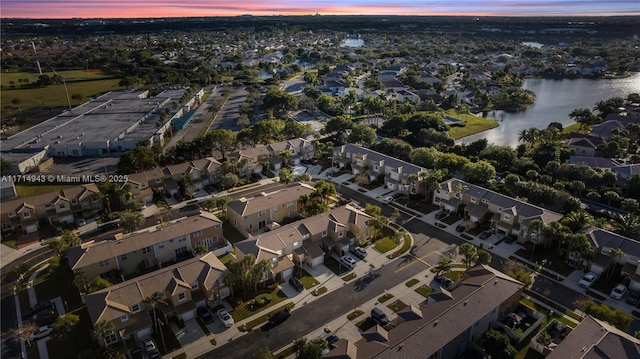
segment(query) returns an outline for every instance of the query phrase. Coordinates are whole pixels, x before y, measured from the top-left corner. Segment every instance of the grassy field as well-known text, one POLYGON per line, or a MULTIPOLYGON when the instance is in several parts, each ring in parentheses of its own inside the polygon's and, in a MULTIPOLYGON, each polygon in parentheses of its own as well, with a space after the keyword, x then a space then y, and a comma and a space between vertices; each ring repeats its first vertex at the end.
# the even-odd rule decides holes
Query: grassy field
POLYGON ((454 110, 450 110, 446 112, 448 116, 466 121, 466 125, 463 127, 451 127, 448 132, 452 139, 458 139, 480 132, 500 126, 496 121, 472 115, 468 114, 457 114, 454 110))
MULTIPOLYGON (((111 78, 116 75, 115 73, 102 71, 94 69, 89 69, 89 71, 83 70, 69 70, 57 71, 58 75, 63 76, 68 83, 73 81, 92 80, 111 78)), ((29 85, 37 82, 39 78, 39 74, 34 72, 3 72, 0 82, 4 89, 9 89, 13 80, 15 88, 20 88, 21 82, 18 81, 27 79, 29 85)), ((52 77, 56 74, 53 72, 43 72, 43 74, 52 77)))
POLYGON ((388 237, 386 237, 382 239, 375 242, 374 247, 377 251, 381 253, 385 253, 397 247, 393 240, 388 237))
MULTIPOLYGON (((65 107, 68 105, 64 87, 63 85, 51 85, 46 87, 25 89, 17 88, 15 90, 5 88, 0 95, 0 100, 3 105, 1 109, 3 118, 8 116, 12 116, 18 113, 18 106, 11 103, 15 99, 19 100, 20 109, 23 111, 40 107, 44 108, 65 107)), ((88 101, 91 97, 96 97, 108 91, 119 90, 124 89, 118 85, 119 79, 99 79, 94 81, 68 82, 67 88, 72 107, 88 101), (75 100, 70 97, 76 94, 81 94, 83 99, 75 100)), ((51 117, 58 113, 52 111, 51 117)), ((3 82, 5 81, 3 73, 3 82)))
POLYGON ((77 186, 77 184, 65 185, 35 185, 19 184, 15 185, 17 194, 17 198, 21 198, 39 195, 45 193, 55 192, 77 186))

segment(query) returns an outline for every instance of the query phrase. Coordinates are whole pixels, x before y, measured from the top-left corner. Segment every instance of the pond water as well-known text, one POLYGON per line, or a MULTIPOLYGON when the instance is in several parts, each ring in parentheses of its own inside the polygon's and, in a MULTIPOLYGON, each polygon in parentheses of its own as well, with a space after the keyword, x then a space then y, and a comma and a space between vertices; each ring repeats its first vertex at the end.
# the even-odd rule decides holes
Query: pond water
POLYGON ((364 40, 356 38, 347 38, 339 45, 342 47, 362 47, 364 44, 364 40))
POLYGON ((574 109, 583 108, 593 109, 597 102, 614 97, 626 97, 629 93, 640 93, 640 72, 627 78, 615 79, 562 79, 558 80, 552 79, 526 79, 524 83, 523 88, 533 91, 536 95, 535 104, 522 111, 516 112, 492 111, 486 114, 487 118, 493 119, 499 122, 499 127, 460 139, 456 143, 468 143, 484 137, 491 143, 498 145, 506 145, 514 147, 518 145, 518 134, 522 129, 537 128, 546 128, 550 122, 560 122, 564 127, 574 123, 568 116, 574 109))

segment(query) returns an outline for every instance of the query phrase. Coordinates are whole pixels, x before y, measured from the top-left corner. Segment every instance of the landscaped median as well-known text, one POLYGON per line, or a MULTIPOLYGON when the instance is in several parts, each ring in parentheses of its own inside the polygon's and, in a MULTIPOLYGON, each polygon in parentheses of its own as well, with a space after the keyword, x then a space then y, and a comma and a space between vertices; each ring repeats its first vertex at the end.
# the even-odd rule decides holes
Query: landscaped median
POLYGON ((295 305, 294 303, 287 303, 287 304, 271 311, 270 312, 250 321, 244 324, 239 326, 239 331, 250 331, 254 328, 268 321, 269 317, 282 310, 286 308, 292 309, 295 305))

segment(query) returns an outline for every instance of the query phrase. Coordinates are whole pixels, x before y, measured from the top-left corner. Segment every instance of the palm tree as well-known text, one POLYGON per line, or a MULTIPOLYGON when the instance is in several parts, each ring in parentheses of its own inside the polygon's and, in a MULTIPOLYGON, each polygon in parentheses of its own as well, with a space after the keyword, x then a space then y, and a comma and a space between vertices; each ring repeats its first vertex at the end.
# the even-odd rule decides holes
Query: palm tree
POLYGON ((544 223, 540 220, 534 220, 528 225, 526 233, 527 239, 533 243, 533 246, 530 260, 532 260, 534 255, 536 245, 539 244, 542 239, 543 235, 544 223))
POLYGON ((607 268, 608 276, 606 276, 610 279, 612 278, 614 270, 616 266, 615 259, 616 258, 622 257, 625 253, 619 248, 614 248, 610 247, 608 251, 607 255, 613 259, 611 263, 607 268))
POLYGON ((576 232, 586 225, 593 223, 593 217, 589 213, 582 209, 571 212, 564 217, 563 223, 568 227, 575 233, 576 232))
POLYGON ((478 257, 477 250, 477 248, 473 245, 469 243, 463 243, 458 249, 460 254, 464 256, 464 261, 468 269, 471 265, 471 264, 475 262, 478 257))
POLYGON ((254 291, 257 292, 258 290, 258 284, 264 282, 263 280, 272 268, 273 266, 271 261, 264 258, 263 260, 254 265, 252 269, 252 274, 251 276, 254 282, 254 291))
POLYGON ((92 331, 92 335, 94 339, 98 340, 102 347, 105 343, 104 341, 105 337, 113 333, 115 329, 113 322, 109 321, 101 320, 96 323, 92 331))
POLYGON ((156 332, 160 331, 163 347, 166 351, 166 346, 164 336, 161 328, 159 327, 156 309, 159 304, 167 305, 167 302, 163 300, 164 296, 158 292, 154 292, 152 295, 148 296, 143 301, 148 304, 152 308, 154 325, 154 329, 156 332))
POLYGON ((449 259, 451 258, 445 256, 444 258, 443 256, 436 266, 435 269, 437 269, 436 275, 439 275, 444 272, 445 273, 450 271, 452 267, 452 259, 449 259))
POLYGON ((613 225, 616 231, 617 232, 626 236, 638 238, 638 233, 640 233, 640 217, 634 213, 628 213, 630 214, 616 216, 613 225))
POLYGON ((17 328, 11 328, 9 332, 9 336, 14 340, 18 342, 22 341, 26 342, 28 346, 31 346, 30 335, 36 332, 40 328, 35 323, 31 322, 23 322, 21 326, 17 328))

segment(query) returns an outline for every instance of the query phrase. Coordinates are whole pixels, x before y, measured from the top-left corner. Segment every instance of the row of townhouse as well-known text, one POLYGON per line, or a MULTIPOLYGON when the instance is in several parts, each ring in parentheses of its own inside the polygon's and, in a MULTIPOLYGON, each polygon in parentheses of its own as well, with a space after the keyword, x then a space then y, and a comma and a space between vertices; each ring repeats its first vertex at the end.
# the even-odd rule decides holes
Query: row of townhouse
POLYGON ((239 259, 248 254, 254 254, 257 263, 265 259, 272 262, 272 268, 269 277, 264 279, 273 279, 277 281, 285 281, 292 276, 295 265, 301 266, 305 264, 311 267, 324 263, 324 254, 334 252, 340 255, 359 243, 369 238, 370 234, 369 222, 371 217, 363 212, 347 204, 343 207, 338 207, 327 212, 285 225, 257 235, 249 235, 248 239, 235 244, 236 255, 239 259))
POLYGON ((99 340, 101 344, 108 345, 132 339, 139 342, 151 336, 154 316, 164 324, 178 320, 186 321, 195 318, 197 307, 208 306, 207 302, 216 302, 229 296, 230 290, 223 284, 227 269, 212 251, 204 255, 193 258, 147 274, 86 295, 84 297, 92 324, 104 321, 113 323, 115 329, 99 340), (146 299, 159 294, 159 299, 155 309, 146 299))
POLYGON ((270 229, 273 223, 287 220, 291 220, 299 216, 300 206, 298 200, 302 195, 309 195, 314 191, 314 187, 303 183, 294 183, 283 189, 269 193, 264 192, 251 198, 243 198, 230 202, 227 206, 227 218, 232 225, 246 237, 250 234, 257 233, 270 229))
POLYGON ((499 322, 504 320, 518 309, 520 298, 524 287, 522 283, 490 267, 479 264, 463 273, 458 281, 448 289, 441 288, 430 294, 426 300, 418 306, 411 305, 397 312, 397 318, 392 322, 394 329, 389 331, 378 325, 361 333, 362 338, 354 343, 348 340, 342 339, 332 345, 332 349, 324 358, 421 358, 436 359, 461 357, 475 345, 490 328, 499 327, 499 322))
POLYGON ((368 176, 371 181, 377 180, 380 176, 384 176, 384 185, 391 190, 406 192, 414 194, 418 192, 419 187, 414 179, 422 174, 428 172, 424 168, 363 147, 351 144, 347 144, 334 148, 333 153, 333 164, 339 168, 345 168, 349 165, 354 175, 364 174, 368 176))
POLYGON ((203 211, 201 214, 179 219, 167 224, 161 224, 155 227, 145 229, 128 235, 118 234, 114 240, 107 240, 98 242, 92 241, 68 249, 66 253, 70 266, 76 275, 82 273, 89 279, 99 276, 105 277, 114 276, 130 276, 156 268, 163 267, 191 256, 196 246, 203 245, 217 255, 223 255, 231 248, 223 236, 222 223, 215 215, 203 211))
POLYGON ((233 158, 239 162, 246 159, 246 163, 242 169, 245 171, 245 175, 249 173, 261 173, 264 167, 268 167, 277 171, 287 164, 281 156, 282 151, 289 151, 291 156, 285 161, 298 166, 302 160, 308 160, 314 157, 315 153, 315 148, 312 142, 306 139, 301 138, 297 138, 264 145, 257 145, 253 147, 238 150, 230 154, 228 158, 233 158))
POLYGON ((12 231, 29 234, 40 230, 41 223, 50 225, 67 224, 74 224, 77 219, 92 217, 103 209, 100 198, 100 191, 95 184, 87 184, 26 198, 2 202, 0 220, 3 233, 12 231))
POLYGON ((143 200, 148 203, 152 201, 154 192, 171 196, 178 192, 180 181, 187 181, 192 185, 195 190, 201 190, 207 185, 219 182, 223 175, 221 163, 211 157, 205 158, 163 167, 157 167, 153 169, 142 172, 129 175, 123 186, 129 185, 132 193, 136 199, 143 200))
POLYGON ((433 203, 448 212, 458 213, 462 211, 471 222, 475 224, 490 221, 490 227, 496 233, 501 233, 505 235, 516 235, 520 244, 527 240, 527 229, 533 220, 540 220, 546 224, 560 220, 563 215, 527 203, 469 183, 458 179, 453 178, 443 182, 439 186, 434 192, 433 203))

